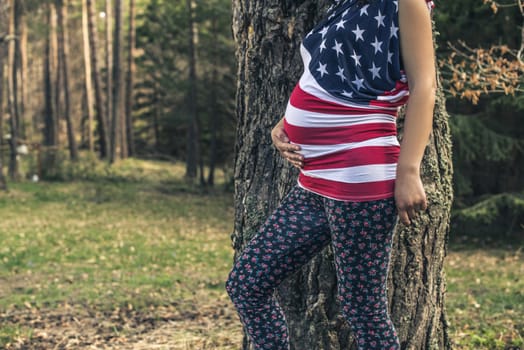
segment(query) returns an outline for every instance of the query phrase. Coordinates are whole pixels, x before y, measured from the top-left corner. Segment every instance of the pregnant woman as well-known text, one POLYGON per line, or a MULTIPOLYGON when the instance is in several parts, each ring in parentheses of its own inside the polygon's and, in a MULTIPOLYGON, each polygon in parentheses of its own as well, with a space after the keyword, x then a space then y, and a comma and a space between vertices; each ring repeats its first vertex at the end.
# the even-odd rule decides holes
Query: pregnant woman
POLYGON ((330 243, 333 249, 338 282, 338 294, 342 312, 357 339, 358 349, 400 349, 398 336, 388 314, 386 284, 394 228, 397 218, 406 225, 417 215, 417 211, 426 209, 426 198, 419 172, 421 160, 431 129, 435 95, 436 77, 430 14, 433 3, 425 0, 342 0, 334 2, 323 20, 305 36, 301 45, 304 73, 292 93, 283 119, 271 131, 275 146, 287 160, 301 170, 297 183, 248 244, 235 263, 226 284, 226 288, 256 349, 289 350, 288 331, 284 315, 273 294, 276 287, 288 276, 299 269, 330 243), (402 144, 397 141, 396 122, 398 108, 407 103, 402 144))

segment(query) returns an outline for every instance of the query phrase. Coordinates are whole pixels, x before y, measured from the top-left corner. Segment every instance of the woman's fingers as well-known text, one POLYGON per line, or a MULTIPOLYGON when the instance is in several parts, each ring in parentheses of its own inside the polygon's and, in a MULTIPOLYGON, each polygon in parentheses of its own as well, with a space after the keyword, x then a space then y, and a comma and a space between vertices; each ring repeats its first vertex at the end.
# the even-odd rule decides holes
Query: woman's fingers
POLYGON ((298 168, 303 168, 303 156, 296 152, 300 151, 300 147, 289 142, 289 139, 281 123, 278 123, 272 131, 271 135, 273 143, 276 149, 280 152, 282 156, 294 166, 298 168))
POLYGON ((414 207, 410 207, 407 211, 407 213, 410 219, 410 221, 414 219, 415 218, 417 214, 415 209, 414 207))
POLYGON ((398 213, 399 218, 402 223, 406 225, 410 225, 412 220, 415 219, 419 211, 425 211, 427 208, 427 203, 426 199, 421 199, 421 200, 414 202, 410 204, 399 206, 397 207, 398 213))
POLYGON ((411 223, 408 215, 406 210, 404 209, 398 209, 398 215, 401 222, 405 225, 410 225, 411 223))
POLYGON ((282 154, 286 159, 291 160, 297 161, 301 161, 303 160, 303 156, 298 153, 297 154, 295 150, 290 150, 282 152, 282 154))
POLYGON ((282 143, 280 148, 277 147, 281 153, 287 152, 296 154, 300 156, 299 154, 295 153, 296 152, 300 150, 300 147, 296 145, 289 143, 282 143))
POLYGON ((295 152, 294 148, 292 151, 286 151, 282 152, 282 156, 287 160, 293 164, 295 166, 301 168, 303 167, 303 156, 295 152))
POLYGON ((277 138, 277 141, 274 141, 274 145, 284 158, 289 161, 295 166, 302 167, 303 165, 303 157, 301 154, 297 153, 300 149, 300 147, 296 145, 292 144, 288 142, 282 142, 280 138, 277 138))

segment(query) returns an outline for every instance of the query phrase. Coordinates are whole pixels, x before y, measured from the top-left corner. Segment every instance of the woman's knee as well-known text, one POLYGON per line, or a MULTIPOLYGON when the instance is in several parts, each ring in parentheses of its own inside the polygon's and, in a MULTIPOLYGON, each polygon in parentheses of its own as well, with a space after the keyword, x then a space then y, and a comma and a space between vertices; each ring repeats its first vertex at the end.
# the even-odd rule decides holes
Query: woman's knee
POLYGON ((238 297, 243 289, 242 286, 242 282, 238 277, 238 272, 234 267, 230 272, 226 281, 225 288, 228 294, 232 301, 235 301, 238 297))
POLYGON ((341 311, 344 317, 349 320, 360 319, 368 319, 366 320, 381 319, 388 316, 388 306, 385 300, 377 299, 369 300, 366 298, 363 299, 359 298, 355 298, 355 300, 346 298, 340 298, 341 307, 341 311))

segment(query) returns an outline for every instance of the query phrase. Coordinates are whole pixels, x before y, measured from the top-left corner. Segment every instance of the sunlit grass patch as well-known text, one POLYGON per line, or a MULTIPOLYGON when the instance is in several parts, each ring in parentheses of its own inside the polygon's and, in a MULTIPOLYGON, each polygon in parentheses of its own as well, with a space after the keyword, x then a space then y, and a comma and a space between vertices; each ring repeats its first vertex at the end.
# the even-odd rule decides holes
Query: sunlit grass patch
MULTIPOLYGON (((25 199, 19 203, 16 197, 10 199, 11 205, 1 208, 3 219, 0 223, 0 237, 4 243, 0 251, 0 272, 5 276, 16 274, 40 274, 44 287, 38 292, 45 293, 55 288, 76 290, 78 284, 95 288, 100 284, 121 285, 132 290, 139 287, 147 286, 163 288, 170 287, 166 279, 183 279, 193 284, 206 283, 222 278, 229 265, 224 262, 233 257, 229 242, 232 221, 223 220, 232 216, 230 194, 209 195, 202 198, 196 194, 166 195, 143 190, 140 186, 131 185, 117 189, 113 188, 114 193, 109 200, 101 202, 90 200, 100 184, 86 182, 70 184, 45 184, 45 200, 40 200, 41 195, 35 195, 29 209, 24 207, 25 199), (207 214, 204 220, 198 218, 203 210, 207 214), (76 191, 63 190, 69 186, 75 187, 76 191)), ((5 306, 8 302, 8 297, 1 300, 5 306)), ((25 190, 39 192, 33 187, 25 190)))
MULTIPOLYGON (((232 195, 220 187, 204 191, 182 179, 183 167, 159 162, 146 162, 133 160, 129 166, 122 162, 115 171, 120 175, 132 173, 136 181, 118 182, 105 180, 68 182, 46 182, 10 184, 10 192, 0 194, 0 241, 0 311, 7 311, 21 306, 33 310, 60 308, 63 303, 80 304, 100 310, 111 310, 116 306, 140 309, 171 304, 176 301, 189 299, 203 289, 210 299, 202 302, 211 302, 225 296, 223 285, 232 261, 233 252, 230 243, 233 218, 232 195)), ((14 331, 5 330, 0 347, 17 337, 14 331)))
POLYGON ((457 349, 505 349, 509 347, 524 348, 524 252, 519 248, 511 249, 477 249, 457 252, 451 251, 447 257, 446 268, 448 290, 446 298, 448 314, 451 326, 452 337, 457 349))

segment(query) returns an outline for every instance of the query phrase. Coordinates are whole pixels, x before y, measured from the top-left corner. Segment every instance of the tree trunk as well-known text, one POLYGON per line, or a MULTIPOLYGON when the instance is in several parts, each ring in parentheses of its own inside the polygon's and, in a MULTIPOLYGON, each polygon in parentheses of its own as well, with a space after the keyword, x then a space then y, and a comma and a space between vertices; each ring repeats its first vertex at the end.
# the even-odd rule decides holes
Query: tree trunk
POLYGON ((121 88, 122 90, 120 99, 121 98, 119 110, 120 110, 119 120, 120 124, 119 128, 119 132, 120 150, 119 155, 121 159, 126 159, 129 155, 128 151, 127 136, 127 121, 125 113, 125 96, 124 94, 126 89, 124 85, 124 81, 122 79, 122 84, 121 88))
POLYGON ((124 79, 124 68, 123 49, 123 14, 125 10, 124 7, 124 0, 119 0, 119 4, 117 4, 119 8, 119 19, 116 21, 119 22, 119 46, 118 44, 119 52, 119 80, 117 84, 119 89, 119 107, 118 105, 119 112, 118 116, 119 124, 119 146, 120 144, 119 154, 120 158, 124 159, 128 157, 127 132, 127 119, 125 114, 126 108, 126 100, 125 100, 127 89, 125 86, 126 79, 124 79))
POLYGON ((9 28, 8 24, 9 24, 7 8, 2 2, 2 6, 0 6, 0 188, 7 191, 7 183, 6 179, 4 175, 3 166, 3 151, 2 151, 4 132, 3 127, 4 105, 4 68, 6 63, 7 57, 7 47, 9 28))
POLYGON ((56 157, 58 142, 58 136, 57 123, 55 111, 56 104, 55 103, 53 83, 52 75, 54 67, 53 62, 54 53, 53 50, 53 39, 54 36, 52 23, 54 13, 52 4, 46 4, 47 20, 47 30, 45 44, 44 71, 44 114, 43 143, 45 147, 44 158, 45 168, 38 169, 38 176, 45 176, 49 173, 54 171, 56 164, 57 157, 56 157))
POLYGON ((122 13, 122 0, 115 0, 115 14, 113 50, 113 62, 112 66, 113 74, 112 117, 111 140, 111 146, 110 161, 111 163, 115 162, 118 156, 119 148, 122 144, 121 136, 122 117, 121 113, 122 109, 122 94, 121 53, 122 13))
POLYGON ((95 0, 86 0, 88 16, 89 42, 91 67, 92 67, 92 80, 94 84, 95 100, 95 106, 97 121, 97 128, 99 140, 99 150, 101 158, 104 158, 108 156, 108 146, 109 142, 108 137, 108 122, 103 107, 102 82, 100 74, 97 54, 98 44, 96 25, 95 26, 96 21, 95 0))
POLYGON ((128 156, 134 156, 135 154, 132 113, 133 107, 133 78, 135 70, 134 56, 135 50, 135 45, 136 31, 135 26, 135 0, 129 0, 129 17, 128 40, 128 67, 126 81, 125 106, 125 113, 126 127, 125 129, 128 147, 127 146, 128 156))
POLYGON ((38 176, 43 176, 52 175, 56 168, 57 158, 58 135, 57 124, 57 116, 55 112, 56 100, 54 95, 56 90, 53 84, 53 73, 56 68, 55 56, 57 47, 54 42, 56 35, 55 28, 52 24, 56 19, 54 8, 52 4, 46 3, 46 25, 47 30, 45 42, 44 67, 43 73, 44 93, 44 117, 43 140, 44 149, 43 156, 43 161, 44 167, 38 169, 38 176))
MULTIPOLYGON (((3 124, 4 106, 4 99, 3 101, 4 93, 4 68, 6 55, 5 44, 3 38, 7 31, 4 31, 4 28, 0 28, 0 93, 0 189, 7 191, 7 182, 4 173, 4 163, 3 148, 4 128, 3 124)), ((2 9, 0 9, 0 26, 4 23, 8 23, 6 17, 4 13, 2 13, 2 9)))
POLYGON ((29 119, 26 112, 27 100, 26 86, 27 84, 27 30, 24 0, 19 0, 15 2, 17 7, 17 13, 18 13, 16 26, 17 30, 16 51, 19 74, 19 94, 18 92, 19 100, 19 117, 20 117, 18 126, 19 128, 19 136, 24 139, 31 140, 32 132, 31 128, 32 124, 29 119))
MULTIPOLYGON (((254 2, 246 0, 233 0, 233 30, 237 48, 238 69, 237 112, 238 120, 235 171, 235 225, 232 240, 237 255, 296 180, 296 172, 279 157, 271 145, 270 130, 283 115, 288 98, 302 71, 299 49, 301 38, 324 13, 325 2, 319 5, 316 1, 285 2, 277 0, 254 2)), ((430 208, 409 228, 401 226, 396 230, 388 285, 389 299, 392 319, 399 334, 403 349, 450 349, 444 305, 444 278, 442 268, 446 250, 451 200, 451 146, 443 97, 439 94, 438 105, 435 111, 434 132, 425 154, 422 171, 430 208)), ((341 318, 337 301, 336 279, 331 249, 327 248, 299 272, 283 283, 278 290, 277 295, 285 312, 290 331, 291 349, 356 349, 348 324, 341 318)), ((245 339, 243 349, 250 348, 249 340, 245 339)))
MULTIPOLYGON (((218 113, 216 88, 211 88, 210 93, 210 100, 209 102, 211 123, 210 127, 211 137, 210 144, 209 167, 207 182, 208 186, 214 186, 214 181, 217 153, 217 136, 219 125, 219 120, 220 114, 218 113)), ((211 26, 214 39, 211 43, 211 48, 212 56, 217 57, 218 55, 217 49, 218 39, 217 17, 213 16, 211 19, 211 26)), ((211 86, 216 87, 218 83, 218 75, 217 66, 213 64, 211 75, 211 86)))
POLYGON ((92 69, 90 57, 89 28, 88 23, 89 15, 87 5, 87 0, 82 0, 82 22, 83 44, 84 63, 85 71, 85 95, 87 115, 87 131, 88 147, 90 152, 94 153, 94 143, 93 128, 94 110, 92 80, 92 69))
POLYGON ((195 34, 193 11, 193 0, 186 0, 186 4, 188 13, 188 29, 189 70, 189 81, 188 102, 189 106, 188 113, 188 131, 186 157, 186 178, 191 180, 195 179, 197 175, 198 155, 198 133, 197 112, 196 97, 197 99, 196 74, 195 34))
POLYGON ((160 153, 160 120, 161 106, 159 86, 158 79, 156 76, 153 76, 153 99, 152 103, 153 109, 153 119, 152 117, 154 136, 154 148, 156 152, 160 153))
MULTIPOLYGON (((54 69, 53 64, 53 43, 52 45, 53 38, 51 22, 53 21, 53 16, 52 5, 46 4, 48 31, 46 36, 44 64, 44 110, 45 116, 44 114, 43 144, 48 147, 56 147, 58 143, 58 131, 55 129, 57 124, 55 119, 56 117, 54 107, 55 106, 53 92, 52 73, 54 69)), ((49 153, 55 153, 53 151, 49 153)))
POLYGON ((10 115, 10 149, 9 176, 15 180, 19 177, 18 170, 17 151, 18 135, 18 123, 19 119, 18 102, 17 73, 16 37, 17 7, 14 0, 10 0, 10 6, 9 35, 10 39, 8 43, 8 95, 8 107, 10 115))
POLYGON ((73 161, 78 160, 78 153, 74 130, 70 95, 71 91, 69 75, 69 39, 67 23, 68 13, 68 8, 67 0, 56 0, 56 4, 58 24, 58 41, 59 53, 61 62, 64 99, 64 108, 65 112, 64 114, 66 122, 68 143, 70 158, 73 161))
POLYGON ((56 4, 54 4, 51 9, 51 18, 52 20, 50 25, 51 32, 52 62, 54 75, 53 88, 54 117, 57 143, 56 142, 57 147, 61 143, 60 136, 60 117, 64 114, 61 103, 62 91, 61 87, 62 75, 62 62, 60 54, 59 56, 58 21, 58 16, 56 8, 56 4))
POLYGON ((106 0, 105 5, 106 3, 105 10, 106 10, 105 17, 105 54, 106 77, 106 119, 109 127, 108 132, 108 154, 109 160, 111 159, 112 145, 113 141, 112 130, 112 123, 113 113, 112 109, 113 95, 113 80, 112 82, 113 74, 112 61, 113 57, 112 50, 113 46, 112 39, 113 32, 112 31, 112 0, 106 0))

